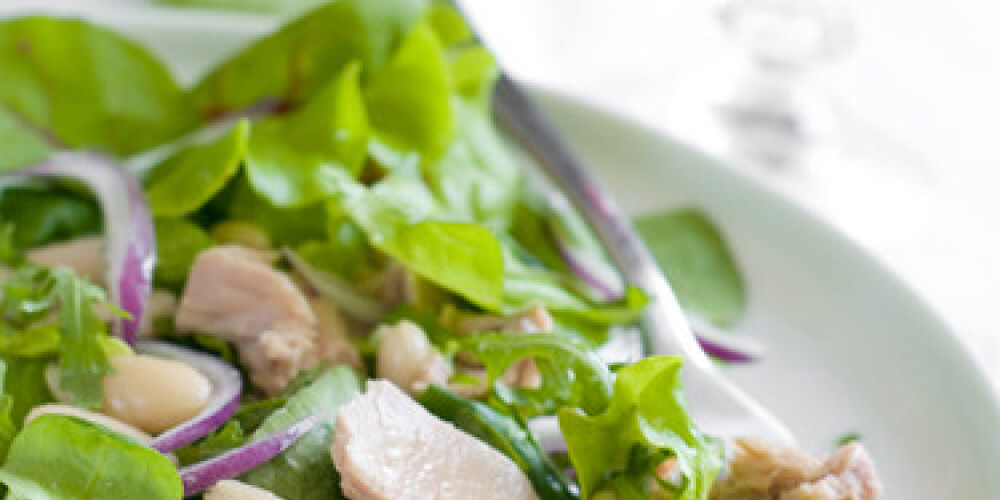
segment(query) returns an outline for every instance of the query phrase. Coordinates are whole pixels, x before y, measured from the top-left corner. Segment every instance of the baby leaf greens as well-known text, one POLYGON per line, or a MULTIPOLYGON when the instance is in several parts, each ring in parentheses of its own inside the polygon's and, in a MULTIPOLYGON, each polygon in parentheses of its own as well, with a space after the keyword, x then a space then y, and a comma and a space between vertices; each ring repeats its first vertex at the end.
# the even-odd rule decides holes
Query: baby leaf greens
POLYGON ((566 408, 559 411, 559 423, 568 446, 570 458, 578 474, 583 498, 588 498, 597 491, 611 490, 622 500, 640 500, 650 498, 650 488, 655 487, 672 491, 678 500, 703 500, 707 498, 712 481, 722 465, 721 443, 700 434, 684 407, 680 381, 680 357, 649 357, 618 371, 612 398, 604 411, 585 414, 566 408), (682 480, 677 485, 657 475, 657 467, 668 458, 674 459, 682 480))
POLYGON ((177 500, 183 496, 183 487, 176 469, 167 457, 144 445, 92 423, 72 417, 53 415, 43 415, 29 423, 12 442, 7 459, 0 471, 0 483, 7 485, 9 498, 56 500, 142 498, 152 500, 177 500))
POLYGON ((106 333, 106 323, 97 316, 95 307, 99 306, 123 315, 108 302, 103 289, 77 276, 67 268, 39 268, 32 266, 23 266, 3 284, 0 308, 7 330, 16 331, 28 328, 51 311, 55 312, 59 335, 60 371, 60 386, 71 396, 74 403, 89 408, 100 407, 103 403, 101 379, 112 370, 101 342, 106 333))
POLYGON ((93 148, 120 154, 134 153, 162 143, 183 129, 188 119, 181 91, 163 64, 138 45, 110 31, 79 20, 44 17, 26 17, 0 23, 0 108, 0 143, 13 147, 4 150, 5 162, 37 160, 43 152, 39 138, 71 148, 93 148), (36 139, 24 138, 27 130, 37 131, 36 139), (11 128, 12 121, 27 128, 11 128), (19 138, 23 139, 13 144, 8 138, 19 138))

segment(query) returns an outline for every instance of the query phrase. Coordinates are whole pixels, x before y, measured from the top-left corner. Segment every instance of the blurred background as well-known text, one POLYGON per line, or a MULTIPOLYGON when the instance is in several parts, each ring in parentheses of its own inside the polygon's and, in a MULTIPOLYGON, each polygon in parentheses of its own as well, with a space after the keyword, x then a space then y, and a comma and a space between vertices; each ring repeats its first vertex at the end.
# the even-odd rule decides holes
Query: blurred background
POLYGON ((465 0, 483 34, 510 73, 521 80, 586 99, 681 136, 822 215, 866 247, 909 282, 961 335, 1000 382, 1000 318, 993 309, 1000 279, 1000 149, 1000 32, 995 26, 1000 7, 994 0, 954 0, 950 2, 909 2, 901 0, 737 0, 729 1, 607 0, 465 0))

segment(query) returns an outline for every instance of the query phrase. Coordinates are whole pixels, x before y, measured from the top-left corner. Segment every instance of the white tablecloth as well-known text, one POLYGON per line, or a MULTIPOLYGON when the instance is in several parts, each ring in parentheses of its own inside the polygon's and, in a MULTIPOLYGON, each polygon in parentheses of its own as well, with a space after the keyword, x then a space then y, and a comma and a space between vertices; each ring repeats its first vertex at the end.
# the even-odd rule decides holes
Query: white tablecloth
MULTIPOLYGON (((1000 6, 993 0, 954 0, 950 2, 908 2, 901 0, 847 0, 857 27, 857 45, 843 60, 818 73, 821 83, 854 119, 899 151, 917 159, 901 184, 884 178, 881 168, 873 169, 873 179, 863 171, 834 170, 823 172, 824 184, 838 194, 821 202, 793 180, 774 178, 772 182, 812 203, 869 248, 919 290, 963 338, 1000 383, 1000 319, 995 302, 1000 281, 1000 225, 994 220, 1000 213, 1000 31, 996 27, 1000 6), (868 190, 863 194, 852 176, 862 176, 868 190)), ((481 30, 508 70, 520 79, 591 99, 661 127, 669 128, 665 112, 676 84, 734 52, 712 16, 710 3, 675 0, 465 0, 481 30)))

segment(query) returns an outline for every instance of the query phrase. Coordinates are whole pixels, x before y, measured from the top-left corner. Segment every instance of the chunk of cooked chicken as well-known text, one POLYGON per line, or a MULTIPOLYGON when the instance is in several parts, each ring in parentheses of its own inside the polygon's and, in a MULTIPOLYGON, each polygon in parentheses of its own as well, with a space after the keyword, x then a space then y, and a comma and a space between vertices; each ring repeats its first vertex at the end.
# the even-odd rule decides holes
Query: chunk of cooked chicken
POLYGON ((267 256, 255 251, 232 246, 219 246, 200 252, 193 265, 175 319, 179 331, 209 333, 234 343, 244 364, 248 367, 253 384, 268 394, 277 394, 301 371, 315 366, 319 360, 317 344, 316 317, 307 299, 288 276, 271 267, 267 256))
POLYGON ((432 415, 391 383, 384 381, 371 381, 366 393, 358 396, 342 408, 338 417, 331 455, 341 478, 342 491, 349 500, 468 500, 530 500, 537 499, 529 481, 513 461, 484 443, 432 415))
POLYGON ((376 357, 376 373, 379 378, 388 379, 402 389, 412 395, 420 394, 430 383, 445 384, 451 374, 451 369, 444 357, 439 353, 429 341, 424 331, 415 323, 404 320, 394 325, 384 325, 379 327, 375 334, 379 341, 376 357))
POLYGON ((204 500, 281 500, 281 498, 266 490, 234 480, 224 480, 217 483, 207 490, 204 495, 204 500))
POLYGON ((103 239, 97 236, 92 237, 84 237, 48 245, 31 250, 26 255, 28 261, 38 266, 51 267, 61 266, 70 268, 77 274, 94 283, 101 284, 105 281, 104 271, 105 265, 103 254, 103 239))
POLYGON ((822 461, 792 449, 781 447, 761 440, 742 439, 734 441, 734 454, 729 466, 728 474, 715 483, 711 496, 712 500, 875 500, 880 497, 882 488, 873 464, 863 446, 858 443, 851 443, 842 447, 826 460, 822 461))

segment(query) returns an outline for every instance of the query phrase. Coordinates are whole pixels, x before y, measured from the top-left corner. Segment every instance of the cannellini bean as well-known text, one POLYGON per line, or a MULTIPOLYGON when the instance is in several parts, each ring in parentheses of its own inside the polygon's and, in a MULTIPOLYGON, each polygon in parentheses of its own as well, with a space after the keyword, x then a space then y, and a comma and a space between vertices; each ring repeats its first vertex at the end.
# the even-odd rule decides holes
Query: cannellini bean
POLYGON ((66 415, 80 418, 105 427, 110 430, 135 439, 143 443, 147 444, 151 442, 152 438, 149 434, 126 423, 105 415, 77 407, 65 404, 51 403, 34 407, 27 415, 25 419, 25 424, 42 415, 49 414, 66 415))
POLYGON ((404 320, 393 326, 383 326, 374 334, 380 339, 376 359, 376 372, 378 377, 390 380, 400 388, 414 395, 420 392, 430 383, 446 383, 450 375, 450 368, 445 360, 430 343, 422 329, 414 323, 404 320))
POLYGON ((207 404, 212 388, 210 382, 200 373, 188 365, 180 362, 144 355, 126 355, 110 358, 114 373, 105 377, 103 384, 105 402, 103 412, 152 434, 157 434, 196 416, 207 404))
POLYGON ((224 480, 219 482, 206 491, 204 495, 204 500, 281 500, 279 497, 268 491, 234 480, 224 480))

